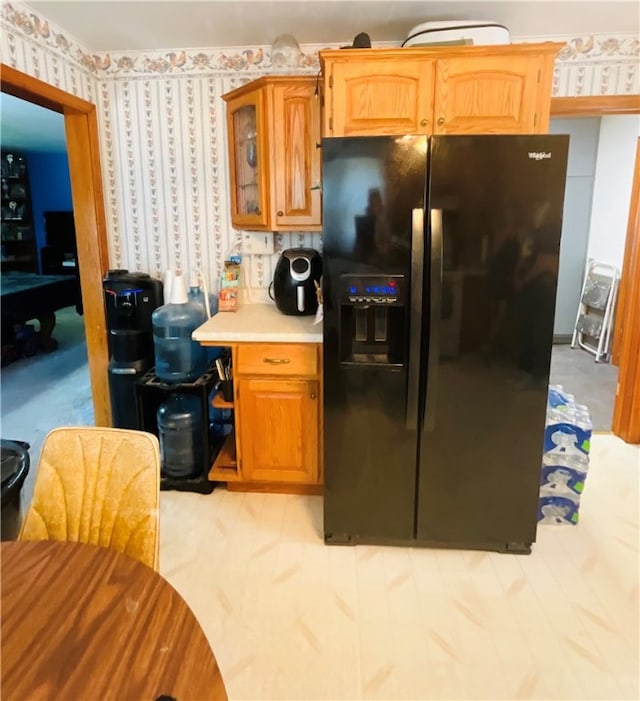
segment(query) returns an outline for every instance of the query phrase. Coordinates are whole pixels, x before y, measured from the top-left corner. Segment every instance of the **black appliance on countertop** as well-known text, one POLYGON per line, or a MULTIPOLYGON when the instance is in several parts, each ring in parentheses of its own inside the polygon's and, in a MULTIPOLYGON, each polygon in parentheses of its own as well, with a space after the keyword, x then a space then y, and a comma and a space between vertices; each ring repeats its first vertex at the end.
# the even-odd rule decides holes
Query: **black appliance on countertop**
POLYGON ((308 315, 315 314, 318 304, 315 283, 319 283, 322 273, 322 260, 317 250, 305 248, 294 248, 283 251, 276 265, 273 282, 273 298, 279 311, 288 315, 308 315))
POLYGON ((154 365, 154 352, 151 316, 153 311, 163 304, 163 286, 161 281, 141 272, 130 272, 126 270, 109 270, 103 281, 103 286, 110 361, 108 370, 113 427, 140 429, 134 384, 154 365))
POLYGON ((536 518, 553 328, 559 250, 569 138, 561 135, 332 137, 323 141, 324 455, 324 533, 326 543, 394 543, 528 553, 536 535, 536 518))

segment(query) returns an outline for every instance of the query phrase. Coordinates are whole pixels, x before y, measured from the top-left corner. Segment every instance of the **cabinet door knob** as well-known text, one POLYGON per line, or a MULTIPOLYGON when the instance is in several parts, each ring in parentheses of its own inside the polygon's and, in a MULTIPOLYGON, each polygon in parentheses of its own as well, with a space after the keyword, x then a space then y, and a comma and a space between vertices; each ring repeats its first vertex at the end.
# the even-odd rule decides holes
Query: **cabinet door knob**
POLYGON ((290 359, 284 358, 264 358, 263 361, 265 363, 276 365, 282 364, 286 364, 290 363, 290 359))
POLYGON ((425 127, 427 126, 429 122, 428 121, 427 119, 422 119, 420 122, 420 126, 425 127))
POLYGON ((283 212, 284 211, 280 210, 278 211, 277 212, 277 216, 281 217, 283 216, 283 212))
POLYGON ((310 396, 311 399, 314 400, 316 399, 316 394, 314 393, 313 392, 310 396))
POLYGON ((440 127, 441 126, 445 124, 445 118, 443 117, 439 117, 437 121, 437 123, 440 127))

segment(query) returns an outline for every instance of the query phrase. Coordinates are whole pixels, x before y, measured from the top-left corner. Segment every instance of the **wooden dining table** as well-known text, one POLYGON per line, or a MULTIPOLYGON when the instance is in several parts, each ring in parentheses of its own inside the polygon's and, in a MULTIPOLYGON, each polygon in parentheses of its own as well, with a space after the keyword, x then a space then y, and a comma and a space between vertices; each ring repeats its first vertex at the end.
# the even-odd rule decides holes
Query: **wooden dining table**
POLYGON ((15 541, 0 544, 1 584, 1 666, 0 695, 3 701, 85 701, 226 700, 227 694, 214 654, 194 614, 180 595, 161 575, 143 564, 115 550, 91 545, 51 541, 15 541))

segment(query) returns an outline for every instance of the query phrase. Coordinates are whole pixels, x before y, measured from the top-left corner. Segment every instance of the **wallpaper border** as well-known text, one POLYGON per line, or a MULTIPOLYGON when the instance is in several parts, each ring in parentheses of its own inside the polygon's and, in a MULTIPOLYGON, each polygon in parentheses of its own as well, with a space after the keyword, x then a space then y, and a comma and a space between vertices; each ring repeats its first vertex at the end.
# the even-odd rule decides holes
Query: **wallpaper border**
MULTIPOLYGON (((176 49, 167 49, 155 51, 136 51, 107 53, 102 58, 100 70, 113 77, 128 75, 170 74, 249 73, 255 72, 261 74, 272 70, 268 45, 250 48, 244 47, 176 49)), ((637 64, 640 54, 640 42, 636 36, 622 34, 614 37, 607 35, 589 35, 581 37, 554 36, 550 37, 515 37, 513 43, 529 43, 543 41, 563 41, 567 44, 560 52, 556 60, 556 65, 592 65, 598 63, 610 64, 616 62, 637 64)), ((301 46, 301 59, 298 69, 286 73, 298 72, 305 73, 320 70, 318 52, 324 49, 337 48, 339 43, 332 44, 306 44, 301 46)), ((380 42, 373 45, 377 47, 398 47, 396 42, 380 42)))
MULTIPOLYGON (((44 17, 36 13, 27 6, 16 3, 3 2, 2 6, 1 23, 6 30, 20 34, 24 39, 28 39, 39 47, 70 61, 90 73, 95 75, 101 67, 103 59, 100 55, 92 53, 66 31, 44 17)), ((4 56, 2 61, 7 62, 4 56)))

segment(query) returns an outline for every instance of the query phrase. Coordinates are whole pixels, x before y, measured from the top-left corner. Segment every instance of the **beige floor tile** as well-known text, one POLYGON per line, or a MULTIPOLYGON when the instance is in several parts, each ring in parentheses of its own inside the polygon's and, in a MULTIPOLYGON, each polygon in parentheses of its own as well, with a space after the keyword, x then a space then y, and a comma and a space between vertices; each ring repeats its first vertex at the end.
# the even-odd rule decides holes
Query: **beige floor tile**
POLYGON ((230 699, 518 699, 639 699, 638 675, 638 509, 637 498, 640 449, 630 448, 610 435, 594 437, 591 468, 578 527, 541 527, 530 557, 481 552, 371 546, 325 547, 322 537, 322 500, 318 497, 231 493, 218 488, 209 496, 163 491, 161 498, 161 571, 191 605, 216 653, 230 699))
POLYGON ((524 670, 533 669, 535 659, 523 630, 514 630, 512 631, 493 631, 493 645, 496 652, 496 658, 503 670, 514 670, 518 673, 515 678, 518 683, 520 680, 519 671, 524 670))
POLYGON ((430 665, 431 662, 452 665, 458 665, 462 659, 462 652, 459 645, 457 632, 453 631, 451 626, 446 628, 434 626, 425 626, 423 635, 424 637, 423 641, 427 651, 427 659, 430 665))

